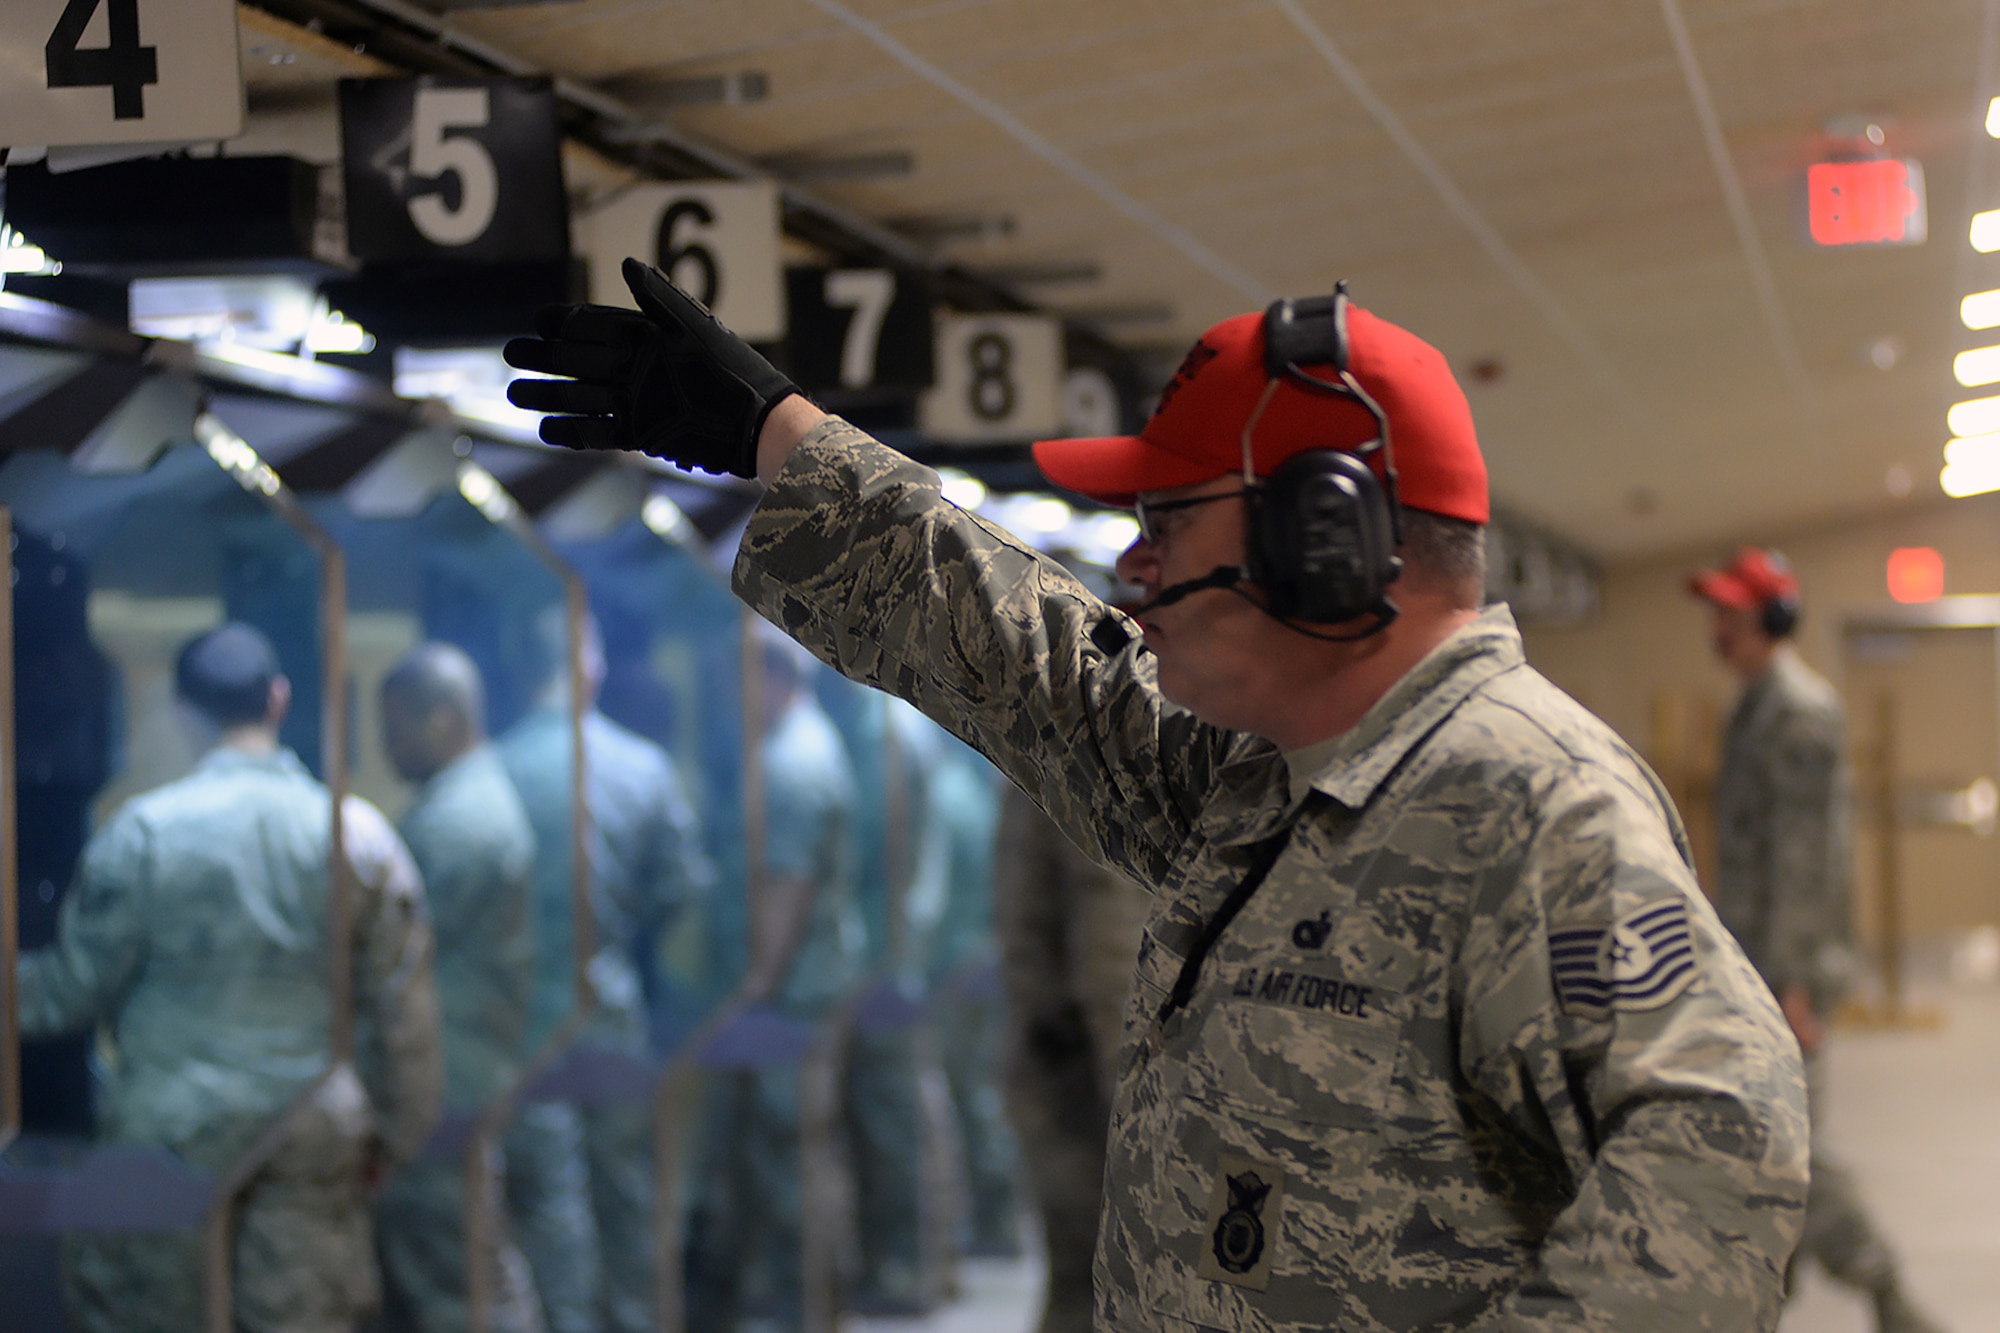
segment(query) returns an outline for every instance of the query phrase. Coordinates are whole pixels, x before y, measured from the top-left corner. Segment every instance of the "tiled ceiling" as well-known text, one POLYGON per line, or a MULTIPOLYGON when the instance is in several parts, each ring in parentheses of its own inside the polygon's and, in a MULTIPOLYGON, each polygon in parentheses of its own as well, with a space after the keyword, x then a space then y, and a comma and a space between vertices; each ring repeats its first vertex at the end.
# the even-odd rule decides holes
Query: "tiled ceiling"
POLYGON ((865 217, 1008 216, 1013 232, 949 248, 967 265, 1094 260, 1101 280, 1024 289, 1057 310, 1168 305, 1170 319, 1105 325, 1113 339, 1148 348, 1184 343, 1217 318, 1347 277, 1361 302, 1435 341, 1464 373, 1484 361, 1491 382, 1466 378, 1500 499, 1609 557, 1763 535, 1892 505, 1884 474, 1900 465, 1915 481, 1911 504, 1934 496, 1954 352, 1976 341, 1955 320, 1962 291, 2000 285, 2000 257, 1971 257, 1964 232, 1972 208, 2000 205, 2000 146, 1982 132, 1981 56, 1999 0, 1448 0, 1395 4, 1310 0, 586 0, 452 13, 451 24, 552 72, 614 87, 636 105, 665 80, 755 70, 769 77, 764 101, 663 110, 675 127, 749 158, 907 150, 916 164, 907 177, 815 183, 815 191, 865 217), (1889 153, 1919 157, 1929 180, 1931 241, 1919 247, 1818 252, 1803 239, 1803 168, 1838 147, 1829 124, 1881 124, 1889 153), (1886 339, 1899 355, 1886 371, 1869 354, 1886 339))

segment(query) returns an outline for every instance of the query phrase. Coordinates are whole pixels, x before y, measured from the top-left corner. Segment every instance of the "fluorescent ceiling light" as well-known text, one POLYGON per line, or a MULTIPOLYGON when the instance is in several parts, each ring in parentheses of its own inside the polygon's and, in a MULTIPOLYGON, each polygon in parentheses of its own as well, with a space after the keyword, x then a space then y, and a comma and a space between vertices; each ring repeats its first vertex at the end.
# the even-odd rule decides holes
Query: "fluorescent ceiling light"
POLYGON ((1955 358, 1953 366, 1954 374, 1960 384, 1969 387, 1976 387, 2000 382, 2000 346, 1990 346, 1959 353, 1955 358))
POLYGON ((1982 254, 2000 250, 2000 210, 1988 210, 1974 215, 1970 228, 1970 240, 1974 249, 1982 254))
POLYGON ((1995 97, 1990 101, 1985 120, 1986 131, 1991 137, 2000 138, 2000 97, 1995 97))
POLYGON ((1961 300, 1961 320, 1968 329, 1979 330, 2000 326, 2000 288, 1969 295, 1961 300))
POLYGON ((941 493, 945 499, 963 509, 976 510, 985 503, 988 493, 986 486, 976 478, 955 469, 939 469, 941 493))
POLYGON ((1947 495, 1956 498, 2000 490, 2000 434, 1955 438, 1945 445, 1946 465, 1940 475, 1940 485, 1947 495))
POLYGON ((1948 424, 1953 436, 1967 437, 1993 434, 2000 431, 2000 397, 1988 397, 1962 402, 1953 406, 1948 412, 1948 424))

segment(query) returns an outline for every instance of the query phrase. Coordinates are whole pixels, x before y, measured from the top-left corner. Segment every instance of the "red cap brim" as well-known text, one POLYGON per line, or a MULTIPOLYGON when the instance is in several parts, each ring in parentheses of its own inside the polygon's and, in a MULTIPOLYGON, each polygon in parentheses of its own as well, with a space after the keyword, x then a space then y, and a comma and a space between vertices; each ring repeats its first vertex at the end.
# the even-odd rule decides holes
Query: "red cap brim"
POLYGON ((1758 606, 1761 600, 1745 581, 1731 573, 1719 570, 1707 570, 1691 576, 1688 581, 1689 591, 1716 604, 1737 609, 1746 609, 1758 606))
POLYGON ((1033 444, 1034 461, 1046 477, 1056 485, 1108 505, 1130 506, 1139 493, 1195 484, 1224 475, 1229 469, 1218 468, 1214 460, 1191 460, 1135 436, 1069 438, 1038 441, 1033 444))

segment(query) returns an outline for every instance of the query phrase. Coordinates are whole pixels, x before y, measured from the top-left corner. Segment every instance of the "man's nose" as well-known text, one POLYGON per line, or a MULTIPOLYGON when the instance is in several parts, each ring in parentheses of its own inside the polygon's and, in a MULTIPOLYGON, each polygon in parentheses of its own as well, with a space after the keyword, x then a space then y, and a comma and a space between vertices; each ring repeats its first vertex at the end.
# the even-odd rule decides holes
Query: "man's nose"
POLYGON ((1159 561, 1156 548, 1142 536, 1135 540, 1118 558, 1114 566, 1118 579, 1127 584, 1150 589, 1158 584, 1159 561))

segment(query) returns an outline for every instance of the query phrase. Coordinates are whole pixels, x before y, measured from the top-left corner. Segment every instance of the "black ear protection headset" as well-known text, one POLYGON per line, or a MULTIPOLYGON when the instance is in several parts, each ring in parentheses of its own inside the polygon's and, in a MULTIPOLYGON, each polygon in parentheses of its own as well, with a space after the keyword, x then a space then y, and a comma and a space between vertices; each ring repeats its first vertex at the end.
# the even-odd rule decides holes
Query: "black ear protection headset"
MULTIPOLYGON (((1796 593, 1780 593, 1761 602, 1758 606, 1760 625, 1764 633, 1774 639, 1788 638, 1796 628, 1803 610, 1801 600, 1796 593)), ((1766 555, 1779 571, 1790 573, 1789 561, 1777 551, 1767 549, 1766 555)))
POLYGON ((1385 412, 1350 374, 1346 282, 1341 281, 1331 296, 1276 301, 1266 309, 1263 326, 1268 384, 1242 432, 1241 459, 1248 514, 1248 567, 1251 580, 1265 588, 1270 612, 1279 619, 1329 625, 1372 615, 1377 623, 1353 638, 1381 632, 1399 613, 1387 590, 1401 574, 1401 520, 1391 431, 1385 412), (1255 426, 1279 387, 1288 381, 1312 392, 1350 399, 1365 408, 1377 423, 1377 437, 1354 450, 1310 449, 1288 458, 1262 483, 1254 477, 1252 439, 1255 426), (1367 461, 1379 450, 1384 456, 1384 476, 1379 480, 1367 461), (1302 367, 1332 366, 1335 378, 1321 378, 1302 367))

